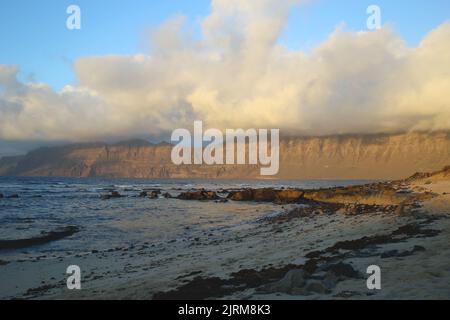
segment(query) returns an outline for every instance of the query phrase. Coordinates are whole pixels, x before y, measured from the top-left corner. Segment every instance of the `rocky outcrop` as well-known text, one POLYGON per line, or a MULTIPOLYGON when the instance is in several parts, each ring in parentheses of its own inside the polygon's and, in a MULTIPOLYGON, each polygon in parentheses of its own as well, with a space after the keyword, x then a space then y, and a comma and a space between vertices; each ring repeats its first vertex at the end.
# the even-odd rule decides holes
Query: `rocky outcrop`
POLYGON ((247 189, 238 191, 234 191, 229 194, 228 199, 235 201, 245 201, 268 202, 273 202, 275 199, 276 195, 276 191, 272 189, 267 188, 265 189, 247 189))
POLYGON ((216 192, 211 191, 199 190, 201 191, 187 192, 181 193, 177 198, 181 200, 197 200, 201 201, 210 200, 215 200, 220 199, 216 192))
POLYGON ((81 229, 75 226, 67 226, 55 231, 47 232, 43 232, 41 235, 31 238, 15 240, 0 240, 0 250, 5 250, 18 249, 30 247, 47 243, 65 238, 71 236, 76 233, 81 229))
POLYGON ((286 189, 288 190, 282 190, 277 192, 274 202, 280 204, 295 203, 299 201, 303 198, 304 195, 304 191, 300 190, 286 189))
POLYGON ((406 179, 405 180, 406 183, 419 182, 425 183, 430 182, 444 180, 449 180, 450 178, 450 166, 447 166, 441 170, 430 173, 424 172, 419 172, 406 179))
POLYGON ((304 198, 310 200, 330 203, 353 204, 380 205, 396 205, 402 203, 409 198, 409 194, 403 194, 397 191, 399 190, 387 184, 368 184, 370 185, 344 187, 307 191, 305 191, 304 198))
MULTIPOLYGON (((401 179, 416 172, 432 172, 450 164, 450 134, 446 132, 438 133, 416 133, 385 135, 363 135, 324 137, 282 138, 280 142, 280 170, 275 179, 401 179)), ((50 176, 75 177, 144 178, 172 179, 181 178, 224 179, 261 179, 259 165, 218 165, 208 166, 186 165, 176 166, 171 161, 172 144, 151 144, 142 140, 133 140, 116 144, 92 143, 38 149, 23 156, 0 159, 0 176, 50 176)))
POLYGON ((302 190, 276 190, 269 188, 262 189, 247 189, 236 191, 229 192, 228 199, 235 201, 244 201, 267 202, 273 202, 282 204, 285 203, 294 203, 299 201, 302 197, 304 193, 302 190))

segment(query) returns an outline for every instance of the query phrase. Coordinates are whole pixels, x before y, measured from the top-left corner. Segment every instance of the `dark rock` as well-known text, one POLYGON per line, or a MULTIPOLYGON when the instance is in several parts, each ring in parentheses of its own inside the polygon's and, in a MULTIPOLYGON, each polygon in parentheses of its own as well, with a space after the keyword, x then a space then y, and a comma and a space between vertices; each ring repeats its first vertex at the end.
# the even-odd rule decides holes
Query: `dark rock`
POLYGON ((163 197, 167 199, 173 198, 173 196, 169 193, 167 192, 163 194, 163 197))
POLYGON ((354 269, 350 264, 346 264, 341 262, 340 263, 334 264, 326 267, 324 271, 328 271, 328 273, 332 274, 339 278, 341 277, 350 278, 355 278, 359 277, 359 272, 354 269))
POLYGON ((228 199, 230 199, 234 201, 252 201, 253 199, 253 192, 251 189, 247 189, 245 190, 229 192, 231 193, 228 195, 228 199))
POLYGON ((276 191, 270 188, 266 188, 262 189, 246 189, 238 191, 233 191, 228 195, 228 199, 235 201, 246 201, 267 202, 271 202, 275 201, 277 195, 276 191))
POLYGON ((157 199, 159 194, 158 192, 154 191, 153 191, 147 196, 151 199, 157 199))
POLYGON ((229 294, 233 291, 225 286, 226 282, 218 277, 206 278, 199 277, 197 276, 191 281, 175 290, 167 292, 160 292, 153 295, 152 300, 179 300, 188 299, 199 300, 203 300, 209 297, 221 297, 225 295, 229 294))
POLYGON ((304 192, 299 190, 281 190, 283 191, 279 191, 276 193, 275 202, 279 204, 295 203, 299 201, 303 196, 304 192))
POLYGON ((220 199, 215 201, 217 203, 227 203, 228 201, 228 199, 220 199))
POLYGON ((265 189, 259 189, 253 190, 253 200, 257 202, 271 202, 275 201, 277 194, 273 189, 267 188, 265 189))
POLYGON ((59 240, 70 236, 76 233, 81 229, 75 226, 68 226, 57 230, 46 233, 43 233, 39 236, 31 238, 26 239, 14 240, 0 240, 0 250, 18 249, 40 245, 50 242, 59 240))
POLYGON ((0 198, 4 198, 3 194, 0 193, 0 198))
POLYGON ((19 198, 19 195, 15 194, 13 194, 8 196, 5 198, 11 199, 15 199, 19 198))
POLYGON ((177 198, 181 200, 215 200, 219 199, 219 197, 216 192, 211 191, 199 190, 201 191, 189 192, 181 193, 177 198))
POLYGON ((201 300, 209 298, 218 298, 223 297, 237 291, 241 291, 247 288, 257 288, 269 283, 282 279, 286 274, 289 271, 293 269, 299 269, 299 266, 291 265, 287 265, 280 268, 269 267, 259 271, 252 269, 245 269, 231 274, 229 279, 211 278, 203 278, 197 277, 188 283, 168 292, 161 292, 154 295, 152 299, 161 300, 177 300, 194 299, 201 300))
POLYGON ((101 199, 106 200, 117 198, 121 198, 122 196, 119 192, 115 191, 112 191, 110 194, 104 195, 101 196, 101 199))
POLYGON ((143 198, 148 196, 148 193, 146 191, 142 191, 139 195, 139 197, 143 198))

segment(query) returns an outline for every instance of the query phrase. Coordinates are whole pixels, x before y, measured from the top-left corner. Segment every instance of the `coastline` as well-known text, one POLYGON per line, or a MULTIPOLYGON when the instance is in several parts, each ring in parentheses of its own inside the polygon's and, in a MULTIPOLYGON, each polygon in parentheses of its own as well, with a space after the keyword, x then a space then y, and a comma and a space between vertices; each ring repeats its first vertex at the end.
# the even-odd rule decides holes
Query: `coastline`
MULTIPOLYGON (((361 186, 302 191, 302 200, 288 197, 274 205, 280 209, 279 213, 260 219, 257 223, 173 242, 168 251, 165 247, 150 244, 137 247, 120 247, 102 251, 93 251, 82 255, 49 259, 4 262, 0 264, 2 287, 1 298, 6 299, 176 299, 181 298, 202 299, 446 299, 450 294, 448 286, 450 255, 448 244, 450 237, 450 190, 449 167, 442 171, 431 174, 393 182, 380 182, 361 186), (65 287, 65 276, 62 271, 68 264, 81 264, 86 272, 83 277, 83 291, 68 291, 65 287), (377 263, 382 269, 382 290, 373 292, 366 288, 366 267, 377 263), (22 283, 12 283, 20 278, 22 283)), ((255 198, 244 199, 242 203, 266 201, 270 206, 274 192, 250 192, 255 198)), ((216 198, 209 200, 219 211, 221 206, 238 205, 242 202, 231 199, 244 190, 229 191, 227 203, 216 203, 216 198)), ((285 189, 278 192, 293 195, 285 189)))

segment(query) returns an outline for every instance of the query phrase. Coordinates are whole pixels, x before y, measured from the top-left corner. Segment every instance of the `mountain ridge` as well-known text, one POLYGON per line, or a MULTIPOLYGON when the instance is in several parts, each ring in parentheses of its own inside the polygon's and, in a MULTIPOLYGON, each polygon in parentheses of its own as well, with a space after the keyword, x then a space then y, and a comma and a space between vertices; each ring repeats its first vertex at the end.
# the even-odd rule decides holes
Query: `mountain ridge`
MULTIPOLYGON (((355 135, 316 137, 285 137, 280 139, 280 173, 272 178, 281 179, 400 179, 418 172, 429 172, 438 170, 450 164, 450 132, 425 133, 421 132, 365 135, 355 135)), ((167 179, 185 178, 196 179, 252 179, 271 178, 260 176, 259 165, 217 165, 209 166, 185 165, 177 166, 172 163, 170 157, 172 145, 168 143, 153 144, 140 138, 111 144, 99 142, 73 144, 56 147, 45 147, 34 150, 22 156, 0 158, 0 176, 100 177, 113 178, 134 178, 167 179)))

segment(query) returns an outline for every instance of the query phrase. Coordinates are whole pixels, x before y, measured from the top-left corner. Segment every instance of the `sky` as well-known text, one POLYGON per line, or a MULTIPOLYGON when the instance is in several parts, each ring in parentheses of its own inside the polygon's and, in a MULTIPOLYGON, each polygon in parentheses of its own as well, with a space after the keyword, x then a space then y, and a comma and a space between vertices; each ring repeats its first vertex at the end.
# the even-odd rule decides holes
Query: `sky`
MULTIPOLYGON (((72 66, 76 59, 82 56, 116 54, 134 54, 148 51, 150 46, 147 36, 149 31, 175 15, 185 15, 189 21, 190 26, 197 35, 201 32, 197 22, 211 12, 210 0, 129 0, 80 0, 76 1, 54 0, 3 0, 0 5, 0 36, 3 40, 0 45, 0 63, 20 66, 20 79, 26 81, 30 79, 51 85, 54 89, 59 90, 68 84, 76 82, 72 66), (65 23, 68 16, 65 8, 74 3, 80 7, 82 15, 82 28, 78 31, 71 31, 66 28, 65 23)), ((288 23, 279 40, 283 44, 293 49, 309 50, 322 41, 340 24, 344 23, 349 29, 357 31, 366 29, 367 7, 372 4, 378 5, 382 10, 382 23, 392 25, 408 44, 414 46, 431 30, 449 18, 450 2, 446 0, 427 1, 423 0, 377 0, 316 0, 307 5, 295 8, 291 11, 288 23)))
POLYGON ((450 129, 448 90, 443 90, 449 83, 449 1, 363 0, 254 0, 248 1, 226 0, 129 0, 39 0, 1 0, 0 8, 0 156, 23 152, 37 145, 71 141, 117 139, 139 136, 158 140, 180 126, 185 126, 196 119, 221 128, 239 126, 275 126, 291 134, 334 134, 383 132, 417 129, 450 129), (373 4, 380 6, 382 29, 374 31, 367 30, 367 7, 373 4), (81 30, 66 29, 67 6, 77 4, 81 10, 81 30), (357 115, 358 124, 348 123, 347 118, 357 115))

